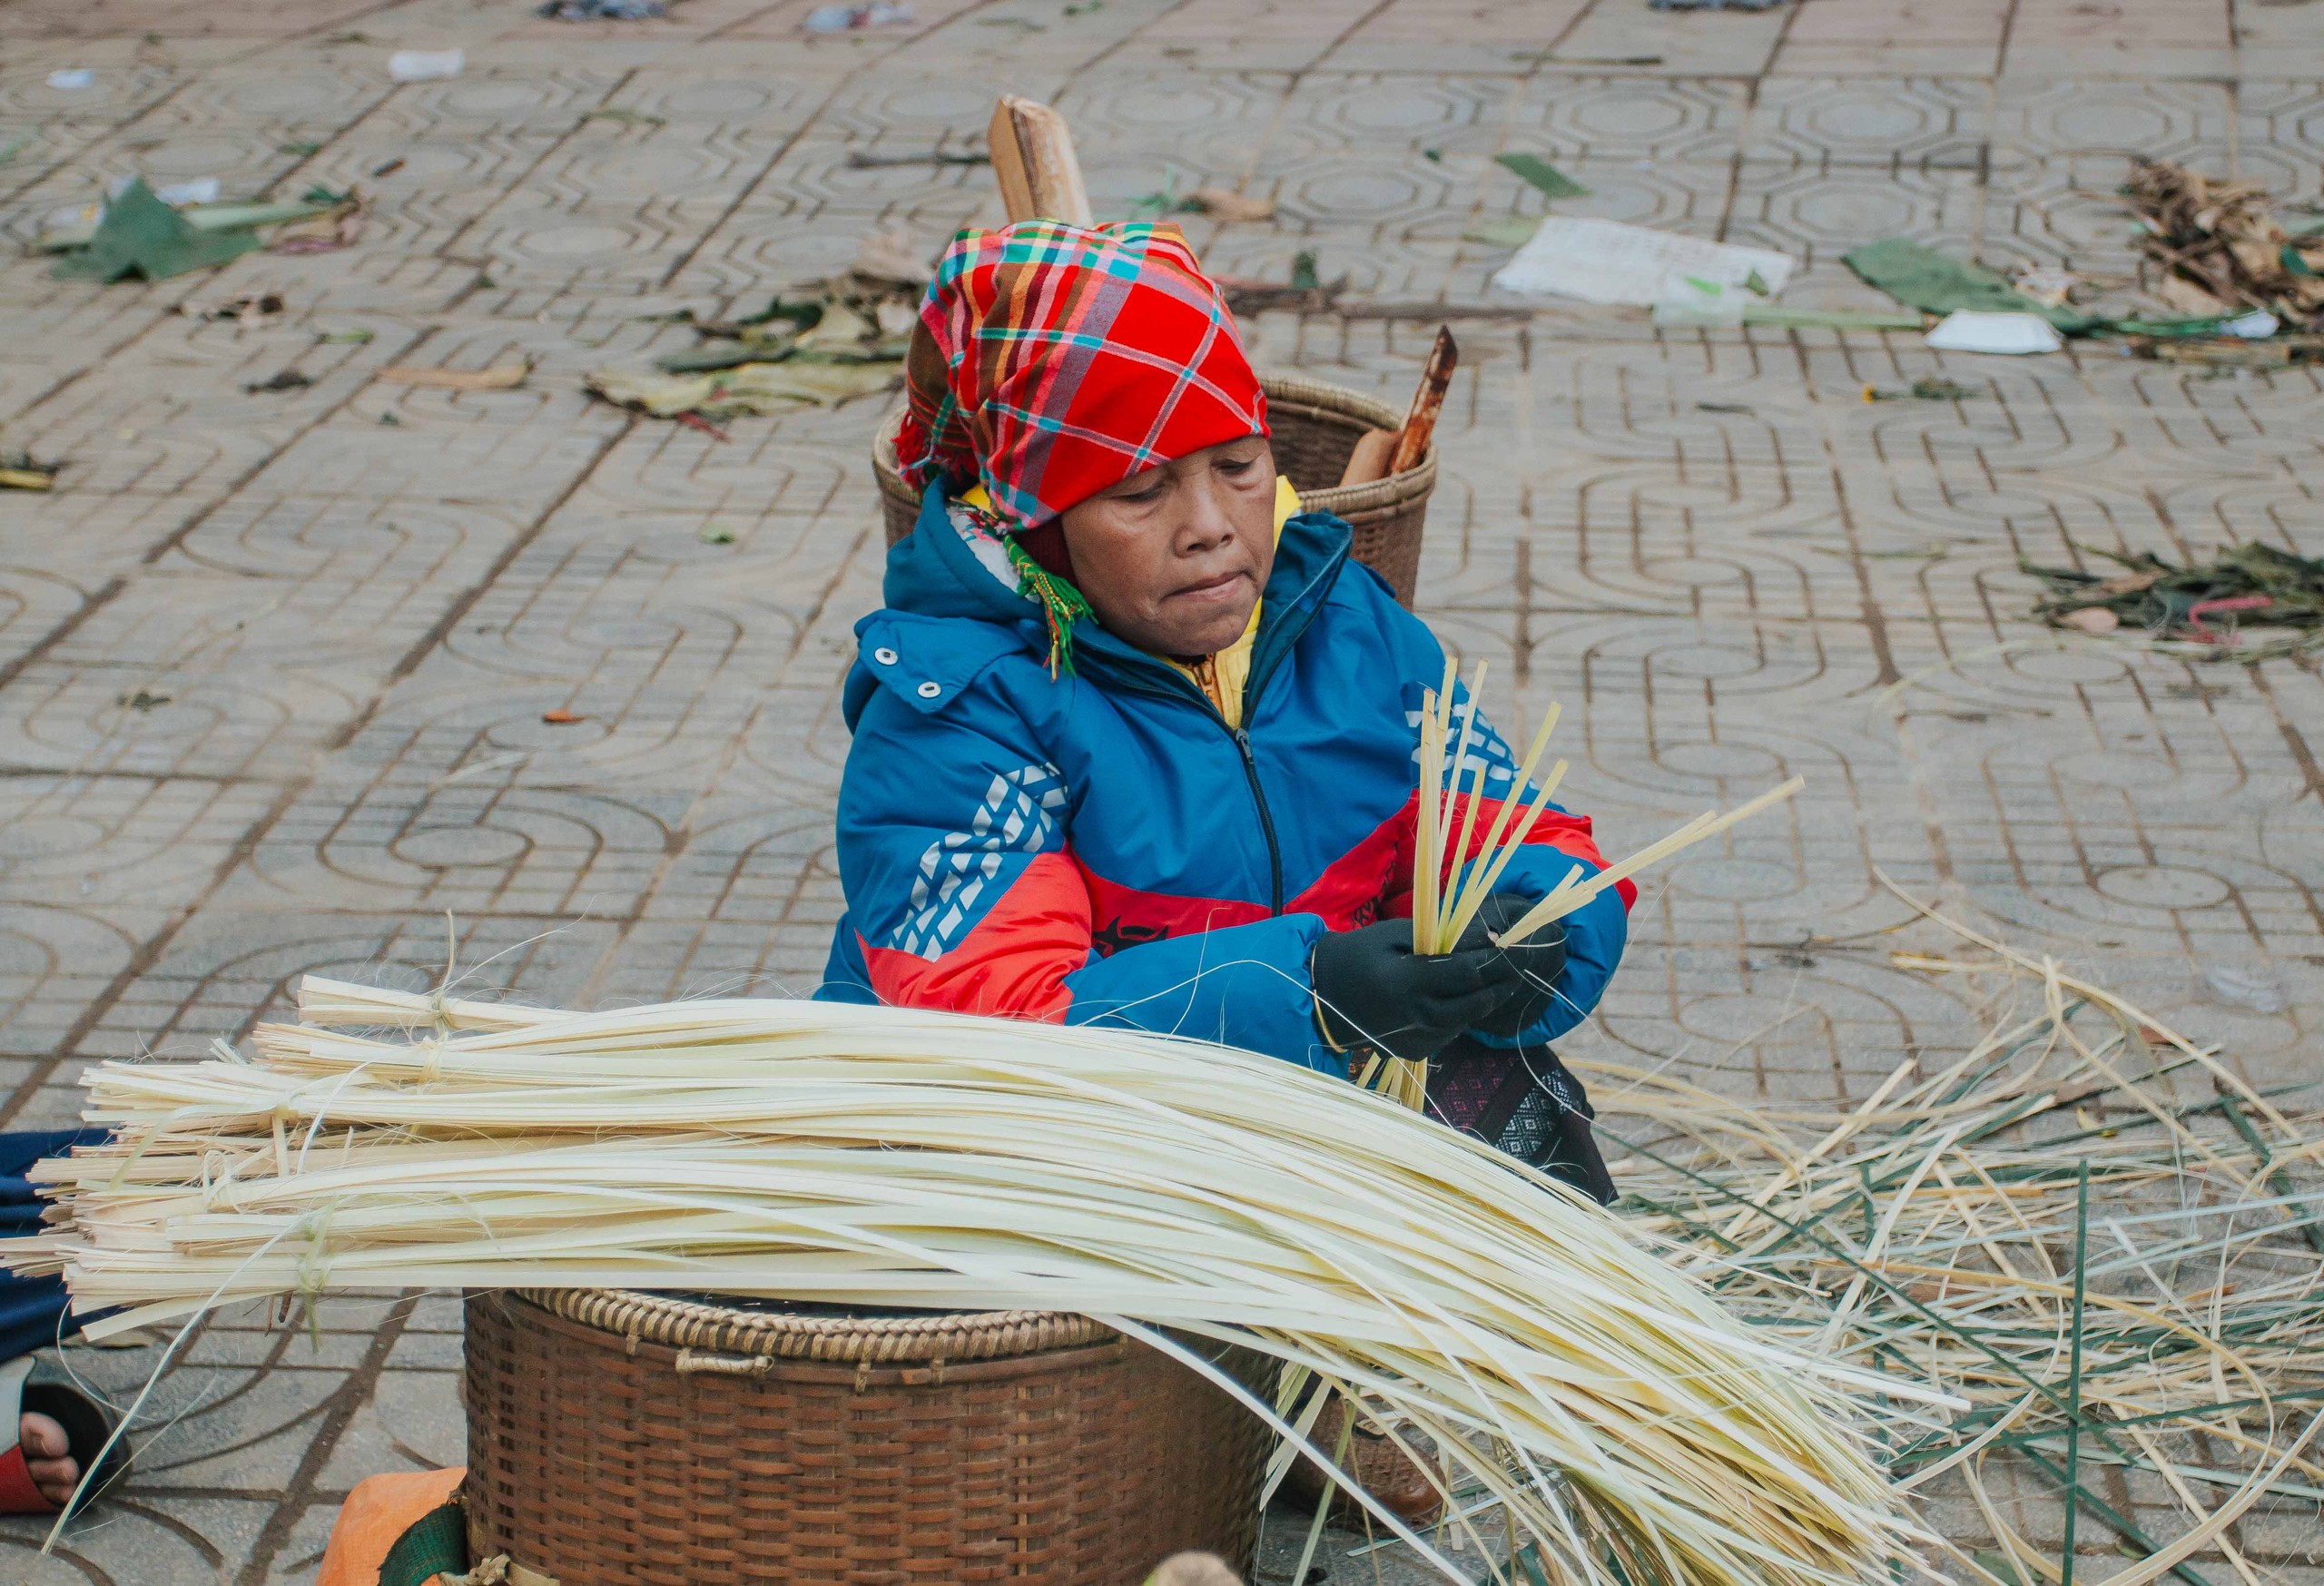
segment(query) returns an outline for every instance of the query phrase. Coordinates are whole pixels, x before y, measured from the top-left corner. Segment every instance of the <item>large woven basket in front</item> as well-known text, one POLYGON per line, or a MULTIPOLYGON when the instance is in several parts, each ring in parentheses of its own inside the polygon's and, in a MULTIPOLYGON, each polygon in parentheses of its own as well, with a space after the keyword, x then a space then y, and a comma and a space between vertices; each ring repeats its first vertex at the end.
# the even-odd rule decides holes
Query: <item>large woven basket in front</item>
MULTIPOLYGON (((1427 505, 1436 479, 1437 459, 1433 445, 1415 467, 1373 484, 1343 488, 1337 484, 1357 441, 1368 429, 1398 428, 1404 415, 1361 392, 1276 370, 1260 373, 1260 383, 1266 393, 1276 466, 1299 492, 1305 509, 1329 513, 1348 522, 1354 531, 1353 554, 1383 576, 1407 608, 1413 601, 1427 505)), ((912 532, 921 501, 897 470, 895 441, 901 409, 880 427, 872 446, 888 542, 891 546, 912 532)))
MULTIPOLYGON (((770 1582, 841 1586, 1035 1581, 1059 1586, 1127 1586, 1174 1551, 1212 1550, 1247 1572, 1254 1555, 1267 1431, 1259 1420, 1188 1368, 1086 1317, 1021 1312, 857 1318, 776 1314, 616 1290, 476 1293, 467 1301, 468 1515, 473 1557, 501 1555, 569 1586, 705 1586, 770 1582)), ((1269 1362, 1232 1350, 1220 1362, 1264 1392, 1269 1362)))

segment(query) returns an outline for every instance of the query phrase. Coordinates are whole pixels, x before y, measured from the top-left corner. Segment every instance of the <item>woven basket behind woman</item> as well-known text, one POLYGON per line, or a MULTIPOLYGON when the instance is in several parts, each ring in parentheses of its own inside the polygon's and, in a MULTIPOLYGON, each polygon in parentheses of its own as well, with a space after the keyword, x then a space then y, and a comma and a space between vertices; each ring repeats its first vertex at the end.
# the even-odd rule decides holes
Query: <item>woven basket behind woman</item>
MULTIPOLYGON (((468 1512, 472 1557, 501 1555, 568 1586, 817 1586, 1036 1581, 1057 1586, 1121 1586, 1181 1550, 1213 1551, 1246 1573, 1254 1555, 1268 1432, 1262 1422, 1189 1369, 1085 1317, 1020 1312, 860 1318, 772 1313, 614 1290, 473 1294, 467 1302, 468 1512)), ((1221 1362, 1264 1394, 1272 1374, 1261 1356, 1229 1350, 1221 1362)))
MULTIPOLYGON (((1427 505, 1436 479, 1437 459, 1433 445, 1413 468, 1373 484, 1342 488, 1337 484, 1358 439, 1370 429, 1393 429, 1403 423, 1403 414, 1362 393, 1289 373, 1262 371, 1259 380, 1267 396, 1275 465, 1299 492, 1305 510, 1330 513, 1348 522, 1354 533, 1353 554, 1387 579, 1400 603, 1410 608, 1413 601, 1427 505)), ((901 409, 882 424, 874 438, 872 461, 879 482, 888 543, 893 545, 911 534, 921 502, 897 470, 895 438, 902 416, 901 409)))

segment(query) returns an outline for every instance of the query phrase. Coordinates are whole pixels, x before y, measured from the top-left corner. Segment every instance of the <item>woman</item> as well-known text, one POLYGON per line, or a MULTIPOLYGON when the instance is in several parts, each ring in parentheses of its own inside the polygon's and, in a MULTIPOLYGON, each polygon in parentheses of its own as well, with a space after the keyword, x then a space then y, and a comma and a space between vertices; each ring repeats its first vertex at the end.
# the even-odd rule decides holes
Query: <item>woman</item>
MULTIPOLYGON (((1587 1103, 1545 1044, 1588 1016, 1620 957, 1630 888, 1605 892, 1541 940, 1504 951, 1488 937, 1575 868, 1600 867, 1587 820, 1551 807, 1532 826, 1482 915, 1450 954, 1414 956, 1410 931, 1418 713, 1444 672, 1440 645, 1350 553, 1345 524, 1300 508, 1272 462, 1265 401, 1224 303, 1172 225, 1029 222, 956 238, 931 286, 910 354, 899 463, 925 496, 916 531, 890 553, 883 608, 862 621, 844 706, 853 736, 837 813, 838 857, 847 899, 821 996, 1031 1019, 1114 1024, 1205 1037, 1342 1075, 1360 1049, 1440 1060, 1433 1091, 1445 1116, 1607 1197, 1611 1190, 1587 1131, 1587 1103)), ((1478 715, 1461 785, 1484 788, 1473 847, 1502 800, 1524 796, 1508 744, 1478 715)))

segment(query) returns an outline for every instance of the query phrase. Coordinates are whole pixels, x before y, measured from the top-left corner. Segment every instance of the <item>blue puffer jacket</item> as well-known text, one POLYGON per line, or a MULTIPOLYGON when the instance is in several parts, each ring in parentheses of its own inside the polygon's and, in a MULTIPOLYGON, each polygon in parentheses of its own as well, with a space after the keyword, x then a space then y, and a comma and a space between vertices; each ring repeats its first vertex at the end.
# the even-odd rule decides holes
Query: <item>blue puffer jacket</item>
MULTIPOLYGON (((1443 680, 1441 645, 1369 568, 1349 562, 1350 529, 1330 515, 1301 514, 1285 523, 1263 603, 1238 732, 1183 674, 1086 621, 1074 630, 1075 675, 1052 679, 1041 613, 951 524, 941 481, 931 485, 916 531, 889 552, 884 608, 862 620, 843 707, 854 738, 841 789, 836 842, 848 909, 836 931, 821 997, 1189 1033, 1344 1074, 1346 1059, 1318 1039, 1308 959, 1320 934, 1409 912, 1421 697, 1443 680)), ((1631 890, 1625 882, 1566 919, 1570 964, 1552 1012, 1507 1046, 1551 1039, 1588 1016, 1620 958, 1631 890)), ((1592 874, 1601 864, 1587 821, 1550 807, 1497 889, 1538 898, 1581 862, 1592 874)), ((1516 757, 1480 713, 1462 783, 1485 768, 1472 850, 1515 781, 1516 757)))

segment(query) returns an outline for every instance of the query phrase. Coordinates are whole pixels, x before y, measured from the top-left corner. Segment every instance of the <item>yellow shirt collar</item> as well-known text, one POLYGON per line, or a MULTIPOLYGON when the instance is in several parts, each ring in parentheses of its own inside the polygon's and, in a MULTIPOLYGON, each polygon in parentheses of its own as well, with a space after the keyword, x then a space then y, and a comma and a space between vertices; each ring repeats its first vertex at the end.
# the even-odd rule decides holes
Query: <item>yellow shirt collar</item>
MULTIPOLYGON (((1169 664, 1197 685, 1230 727, 1241 728, 1243 696, 1248 677, 1251 653, 1261 617, 1262 602, 1255 604, 1249 621, 1240 636, 1228 646, 1191 666, 1163 656, 1169 664)), ((1278 545, 1287 521, 1301 511, 1299 497, 1288 479, 1278 474, 1274 513, 1274 537, 1278 545)), ((960 497, 969 505, 989 512, 992 509, 990 497, 980 483, 960 497)))

